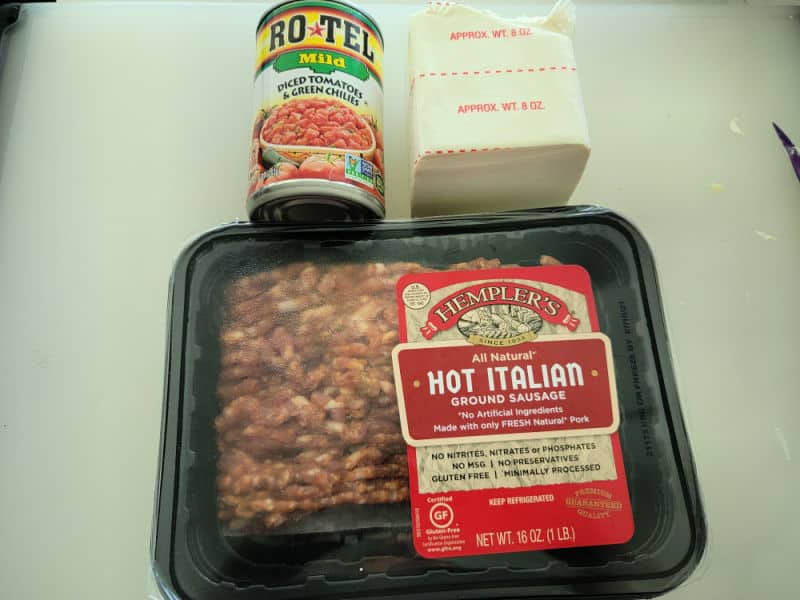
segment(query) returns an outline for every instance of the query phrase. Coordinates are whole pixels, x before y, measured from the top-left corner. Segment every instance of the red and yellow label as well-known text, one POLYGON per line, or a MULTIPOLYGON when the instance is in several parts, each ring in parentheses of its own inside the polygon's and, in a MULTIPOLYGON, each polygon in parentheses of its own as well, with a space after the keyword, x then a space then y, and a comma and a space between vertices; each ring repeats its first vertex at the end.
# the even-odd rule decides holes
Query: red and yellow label
POLYGON ((344 71, 360 71, 363 66, 381 83, 383 76, 383 45, 377 27, 356 10, 342 4, 322 1, 295 2, 272 15, 267 15, 268 19, 260 24, 257 35, 256 74, 280 57, 290 52, 298 65, 329 67, 344 71))

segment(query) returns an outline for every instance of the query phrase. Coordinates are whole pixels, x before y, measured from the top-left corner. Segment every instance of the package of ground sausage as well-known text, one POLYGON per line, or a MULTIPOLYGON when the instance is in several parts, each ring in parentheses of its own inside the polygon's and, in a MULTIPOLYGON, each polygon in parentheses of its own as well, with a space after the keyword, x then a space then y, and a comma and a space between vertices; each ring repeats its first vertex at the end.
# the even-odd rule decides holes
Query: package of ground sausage
POLYGON ((650 597, 671 589, 690 577, 704 551, 706 532, 697 481, 676 390, 653 259, 640 233, 621 216, 593 206, 330 227, 235 224, 213 230, 192 242, 177 260, 172 279, 162 443, 152 546, 154 578, 164 598, 206 599, 299 598, 447 598, 650 597))

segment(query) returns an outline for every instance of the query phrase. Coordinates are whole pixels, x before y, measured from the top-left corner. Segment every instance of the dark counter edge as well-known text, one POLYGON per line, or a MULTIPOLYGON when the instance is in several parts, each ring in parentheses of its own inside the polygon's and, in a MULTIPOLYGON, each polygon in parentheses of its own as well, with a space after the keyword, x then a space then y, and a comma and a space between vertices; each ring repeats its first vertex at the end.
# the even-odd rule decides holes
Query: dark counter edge
POLYGON ((55 3, 56 0, 29 0, 25 3, 11 2, 0 0, 0 41, 2 41, 2 37, 6 29, 15 24, 18 20, 20 15, 21 9, 24 4, 43 3, 55 3))
POLYGON ((0 61, 2 61, 2 43, 5 32, 8 28, 12 26, 18 21, 21 7, 21 4, 4 4, 0 3, 0 61))
MULTIPOLYGON (((666 399, 665 408, 673 425, 670 435, 682 467, 679 474, 689 510, 693 517, 694 541, 683 561, 667 572, 659 574, 653 579, 639 581, 647 588, 633 594, 614 592, 615 583, 611 581, 589 586, 574 586, 575 598, 652 598, 672 590, 687 580, 700 562, 706 548, 707 532, 695 468, 687 437, 675 382, 659 285, 652 253, 647 242, 636 226, 619 214, 599 206, 582 205, 545 209, 448 217, 379 221, 345 225, 349 234, 359 233, 404 231, 410 237, 418 232, 428 234, 451 231, 454 226, 464 227, 464 234, 474 228, 479 229, 490 224, 511 225, 522 222, 575 221, 598 217, 627 237, 636 249, 638 274, 643 284, 644 306, 653 329, 653 351, 662 372, 662 393, 666 399)), ((177 496, 173 494, 172 503, 168 506, 161 500, 170 496, 168 488, 174 487, 178 455, 168 462, 166 449, 180 445, 180 431, 169 426, 180 414, 180 403, 166 401, 174 390, 181 389, 183 374, 171 368, 173 362, 183 362, 181 336, 172 335, 172 323, 182 323, 187 309, 187 277, 192 259, 209 243, 228 237, 239 237, 266 232, 283 235, 293 233, 334 233, 344 226, 337 224, 277 224, 237 221, 218 226, 198 235, 184 246, 175 261, 170 279, 167 310, 167 335, 164 398, 151 544, 151 556, 154 576, 161 593, 168 598, 176 598, 171 556, 177 496), (169 540, 168 544, 156 544, 159 537, 169 540), (171 565, 166 573, 161 565, 171 565)), ((519 589, 507 589, 507 598, 524 593, 519 589)), ((462 590, 459 595, 464 598, 479 597, 462 590)))

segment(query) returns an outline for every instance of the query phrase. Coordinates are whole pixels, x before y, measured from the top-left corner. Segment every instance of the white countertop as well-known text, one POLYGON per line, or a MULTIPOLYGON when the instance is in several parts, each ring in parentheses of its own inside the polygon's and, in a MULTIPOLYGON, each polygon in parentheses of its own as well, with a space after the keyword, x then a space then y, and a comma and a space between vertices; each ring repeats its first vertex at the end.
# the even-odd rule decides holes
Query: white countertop
MULTIPOLYGON (((0 291, 0 595, 9 598, 139 599, 143 598, 160 424, 168 278, 173 259, 186 240, 214 225, 244 216, 255 26, 264 4, 32 5, 6 40, 7 57, 0 81, 0 291)), ((706 558, 688 583, 669 595, 670 600, 788 598, 793 595, 800 524, 795 504, 800 492, 800 348, 800 314, 800 186, 770 125, 775 120, 800 143, 800 10, 733 4, 700 5, 580 4, 576 46, 594 151, 573 202, 603 204, 628 216, 651 242, 659 269, 680 388, 711 532, 706 558), (728 128, 737 116, 744 136, 728 128)), ((385 30, 387 50, 387 114, 392 114, 386 134, 390 217, 407 216, 407 158, 405 154, 405 22, 419 2, 364 2, 385 30)), ((506 1, 495 6, 501 14, 545 13, 544 5, 506 1)))

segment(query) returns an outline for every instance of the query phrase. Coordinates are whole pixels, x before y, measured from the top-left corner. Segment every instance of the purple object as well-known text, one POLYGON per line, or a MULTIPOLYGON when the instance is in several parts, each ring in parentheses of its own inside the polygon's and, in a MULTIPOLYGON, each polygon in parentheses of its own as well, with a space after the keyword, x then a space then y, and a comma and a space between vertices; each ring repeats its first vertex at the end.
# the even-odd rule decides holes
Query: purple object
POLYGON ((787 153, 790 161, 799 180, 800 180, 800 151, 792 142, 789 138, 777 124, 773 122, 773 126, 787 153))

